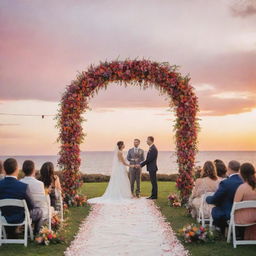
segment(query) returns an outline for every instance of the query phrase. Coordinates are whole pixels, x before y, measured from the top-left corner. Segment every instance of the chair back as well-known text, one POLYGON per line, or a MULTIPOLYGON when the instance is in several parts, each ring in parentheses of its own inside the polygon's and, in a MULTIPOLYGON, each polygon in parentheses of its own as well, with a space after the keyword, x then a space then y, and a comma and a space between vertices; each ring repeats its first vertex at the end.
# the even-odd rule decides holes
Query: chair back
POLYGON ((13 206, 25 208, 24 203, 25 200, 13 199, 1 199, 0 202, 0 207, 11 206, 13 206))
POLYGON ((256 200, 247 200, 249 201, 234 202, 233 205, 231 213, 231 217, 233 215, 236 210, 251 208, 256 208, 256 200))
POLYGON ((26 201, 23 199, 24 200, 16 199, 1 199, 0 202, 0 207, 11 206, 19 207, 24 208, 25 216, 26 219, 29 220, 30 220, 30 215, 27 205, 26 201))

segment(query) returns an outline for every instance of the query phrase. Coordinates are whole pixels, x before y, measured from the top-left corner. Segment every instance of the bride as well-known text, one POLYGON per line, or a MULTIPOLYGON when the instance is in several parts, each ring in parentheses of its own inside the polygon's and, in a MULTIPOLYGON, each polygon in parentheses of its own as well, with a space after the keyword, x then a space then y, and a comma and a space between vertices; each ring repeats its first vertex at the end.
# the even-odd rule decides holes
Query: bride
POLYGON ((105 192, 102 197, 93 198, 88 200, 88 203, 94 204, 115 203, 122 203, 127 201, 128 202, 131 200, 132 196, 130 186, 130 182, 128 177, 127 166, 130 167, 134 167, 131 165, 127 164, 124 158, 123 150, 125 146, 123 141, 119 141, 118 143, 117 141, 117 147, 114 154, 112 169, 112 172, 108 186, 105 192))

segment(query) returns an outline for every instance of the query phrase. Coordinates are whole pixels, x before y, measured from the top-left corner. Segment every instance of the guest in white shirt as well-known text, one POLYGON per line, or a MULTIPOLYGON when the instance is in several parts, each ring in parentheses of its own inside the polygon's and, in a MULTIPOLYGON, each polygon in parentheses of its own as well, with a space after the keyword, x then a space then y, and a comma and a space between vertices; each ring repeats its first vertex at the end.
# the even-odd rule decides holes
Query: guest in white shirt
POLYGON ((36 171, 35 170, 35 166, 34 162, 30 160, 27 160, 23 162, 22 170, 25 175, 25 177, 20 180, 22 182, 28 184, 31 195, 34 202, 35 206, 41 208, 43 212, 43 219, 47 219, 48 217, 48 209, 45 192, 44 186, 43 182, 40 181, 35 178, 36 171))

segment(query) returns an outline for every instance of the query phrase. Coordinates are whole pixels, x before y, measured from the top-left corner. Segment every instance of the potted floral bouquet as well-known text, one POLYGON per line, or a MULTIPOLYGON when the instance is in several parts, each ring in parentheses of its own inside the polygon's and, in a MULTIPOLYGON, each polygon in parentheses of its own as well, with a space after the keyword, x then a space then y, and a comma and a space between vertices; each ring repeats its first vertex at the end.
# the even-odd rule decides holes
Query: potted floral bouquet
POLYGON ((198 226, 194 224, 192 224, 185 226, 179 230, 179 234, 183 239, 185 243, 200 242, 210 242, 215 240, 215 236, 214 232, 210 230, 205 228, 202 226, 198 226))
POLYGON ((176 194, 170 194, 168 197, 169 205, 172 207, 181 207, 181 202, 178 195, 176 194))
POLYGON ((77 195, 79 194, 75 195, 72 201, 72 206, 78 206, 76 207, 85 206, 87 203, 87 197, 83 195, 77 195))
POLYGON ((54 231, 50 230, 46 227, 42 227, 38 235, 36 236, 35 241, 37 244, 44 245, 55 244, 64 242, 64 239, 58 236, 54 231))
POLYGON ((61 221, 59 216, 57 216, 59 215, 55 213, 55 215, 54 213, 51 219, 51 226, 53 230, 57 231, 60 227, 61 225, 61 221))

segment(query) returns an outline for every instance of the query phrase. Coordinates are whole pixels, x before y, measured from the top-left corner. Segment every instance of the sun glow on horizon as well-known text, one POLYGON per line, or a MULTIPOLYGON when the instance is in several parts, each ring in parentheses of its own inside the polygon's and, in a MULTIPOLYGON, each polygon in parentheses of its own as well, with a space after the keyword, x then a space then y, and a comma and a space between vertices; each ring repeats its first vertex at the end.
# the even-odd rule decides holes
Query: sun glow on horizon
MULTIPOLYGON (((173 126, 175 119, 175 115, 166 108, 94 108, 85 115, 87 121, 82 125, 86 130, 85 142, 81 144, 81 151, 112 151, 117 140, 121 139, 125 141, 128 147, 132 145, 132 141, 136 137, 141 139, 143 147, 148 148, 145 142, 147 135, 154 135, 159 149, 167 151, 175 149, 175 144, 173 126)), ((3 116, 1 120, 0 133, 1 131, 1 144, 0 155, 46 155, 57 154, 59 145, 56 141, 59 131, 55 128, 56 122, 52 117, 23 117, 3 116)), ((200 119, 201 132, 199 134, 199 150, 226 150, 230 151, 241 150, 256 150, 256 125, 255 121, 256 113, 256 108, 253 111, 237 114, 221 116, 201 116, 200 119)), ((57 102, 32 101, 4 101, 0 106, 0 112, 5 112, 26 113, 29 108, 29 114, 39 114, 37 113, 51 114, 56 113, 58 104, 57 102)))

